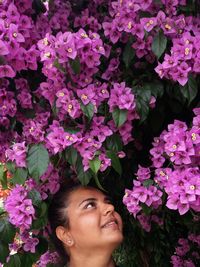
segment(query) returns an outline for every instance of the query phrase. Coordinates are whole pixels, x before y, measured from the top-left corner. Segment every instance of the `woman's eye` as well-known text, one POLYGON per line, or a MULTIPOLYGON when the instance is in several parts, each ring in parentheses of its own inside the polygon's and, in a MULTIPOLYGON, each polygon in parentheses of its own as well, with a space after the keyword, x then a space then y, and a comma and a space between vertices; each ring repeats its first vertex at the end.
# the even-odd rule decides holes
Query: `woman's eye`
POLYGON ((95 207, 95 203, 94 202, 90 202, 86 204, 85 208, 87 209, 95 207))

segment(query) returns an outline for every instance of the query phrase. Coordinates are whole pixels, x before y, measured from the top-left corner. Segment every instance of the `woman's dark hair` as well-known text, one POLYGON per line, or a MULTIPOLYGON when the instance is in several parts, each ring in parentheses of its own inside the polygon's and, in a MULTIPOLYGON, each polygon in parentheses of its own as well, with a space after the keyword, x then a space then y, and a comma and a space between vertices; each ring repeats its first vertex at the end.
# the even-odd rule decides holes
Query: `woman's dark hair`
POLYGON ((60 262, 61 266, 62 266, 66 265, 69 260, 69 257, 63 244, 62 241, 57 238, 56 233, 56 228, 59 226, 63 226, 69 228, 69 219, 67 216, 66 209, 68 205, 68 202, 70 194, 74 191, 80 188, 81 188, 85 187, 75 182, 71 182, 69 183, 62 183, 59 190, 53 197, 48 210, 48 218, 51 230, 51 232, 50 236, 61 259, 60 262))

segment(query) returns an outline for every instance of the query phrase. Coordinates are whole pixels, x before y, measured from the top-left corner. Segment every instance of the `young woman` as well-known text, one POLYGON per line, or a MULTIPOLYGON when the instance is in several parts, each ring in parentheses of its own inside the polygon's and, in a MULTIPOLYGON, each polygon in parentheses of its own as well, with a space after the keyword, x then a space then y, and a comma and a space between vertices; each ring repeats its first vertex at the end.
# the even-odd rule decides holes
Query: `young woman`
POLYGON ((122 225, 122 221, 120 215, 115 210, 108 196, 107 196, 99 190, 91 187, 79 186, 74 187, 62 186, 59 192, 53 198, 49 211, 49 221, 55 246, 62 260, 62 266, 77 267, 114 267, 116 266, 112 258, 112 254, 113 252, 123 240, 122 225))

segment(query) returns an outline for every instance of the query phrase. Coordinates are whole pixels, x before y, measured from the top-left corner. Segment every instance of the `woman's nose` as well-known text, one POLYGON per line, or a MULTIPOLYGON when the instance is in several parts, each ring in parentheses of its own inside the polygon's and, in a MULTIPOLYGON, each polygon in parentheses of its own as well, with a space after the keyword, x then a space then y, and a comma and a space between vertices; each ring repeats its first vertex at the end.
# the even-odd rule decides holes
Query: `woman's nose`
POLYGON ((110 203, 104 203, 103 206, 103 214, 106 215, 113 212, 114 210, 114 206, 110 203))

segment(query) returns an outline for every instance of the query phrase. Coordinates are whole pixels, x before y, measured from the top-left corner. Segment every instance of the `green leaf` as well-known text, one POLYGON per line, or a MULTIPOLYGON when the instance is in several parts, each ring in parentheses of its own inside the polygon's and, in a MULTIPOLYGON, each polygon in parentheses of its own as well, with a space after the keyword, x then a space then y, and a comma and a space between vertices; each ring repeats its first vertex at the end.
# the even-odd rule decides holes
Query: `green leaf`
POLYGON ((85 171, 83 169, 82 171, 78 173, 78 178, 82 185, 84 186, 88 185, 88 184, 90 181, 92 177, 92 175, 90 171, 83 172, 85 171))
POLYGON ((187 99, 188 103, 189 106, 190 104, 194 99, 197 95, 198 91, 198 87, 197 82, 190 74, 190 76, 186 85, 185 86, 181 86, 180 84, 180 89, 183 96, 187 99))
POLYGON ((121 164, 118 157, 117 157, 116 153, 115 153, 111 151, 107 151, 106 153, 107 155, 111 160, 112 167, 113 167, 116 172, 119 173, 120 177, 122 173, 122 171, 121 164))
POLYGON ((54 61, 53 66, 54 66, 59 70, 64 73, 66 73, 66 70, 63 66, 63 65, 59 63, 58 59, 54 59, 56 60, 54 61))
POLYGON ((37 212, 37 219, 33 221, 32 225, 32 229, 41 229, 45 226, 46 226, 48 221, 47 216, 48 209, 47 208, 47 204, 44 202, 43 201, 39 207, 38 205, 37 212))
POLYGON ((131 48, 132 44, 131 42, 128 42, 125 47, 124 51, 123 52, 122 58, 124 63, 125 63, 126 68, 128 68, 130 66, 131 62, 133 59, 135 55, 134 49, 132 47, 131 48))
POLYGON ((104 191, 106 191, 102 186, 99 181, 97 174, 95 174, 94 177, 96 184, 98 187, 100 189, 104 191))
POLYGON ((101 162, 98 157, 96 157, 92 160, 90 160, 89 165, 90 165, 90 169, 96 174, 100 168, 101 162))
POLYGON ((44 174, 48 166, 49 162, 49 157, 48 152, 45 147, 41 144, 38 144, 31 147, 28 152, 27 162, 28 170, 30 174, 31 177, 38 181, 40 177, 44 174))
POLYGON ((147 205, 143 203, 139 204, 142 206, 142 209, 145 215, 149 215, 152 211, 152 208, 147 206, 147 205))
POLYGON ((65 151, 65 157, 67 161, 70 165, 75 166, 77 159, 78 153, 77 155, 77 150, 72 146, 68 147, 65 151))
POLYGON ((21 262, 20 258, 18 254, 13 254, 15 255, 10 256, 9 262, 3 265, 6 267, 21 267, 21 262))
POLYGON ((81 68, 81 66, 80 61, 78 57, 77 56, 74 60, 70 60, 70 64, 72 69, 75 75, 76 74, 80 74, 81 68))
MULTIPOLYGON (((0 261, 1 263, 5 263, 7 258, 9 255, 9 249, 8 244, 4 243, 5 242, 0 242, 0 261)), ((4 265, 5 267, 5 264, 4 265)))
POLYGON ((13 224, 10 224, 7 217, 4 217, 0 219, 0 240, 4 241, 6 243, 12 243, 15 235, 16 230, 15 229, 12 225, 13 224))
POLYGON ((151 94, 155 97, 162 97, 162 96, 164 93, 164 87, 163 83, 157 80, 154 81, 150 83, 149 83, 151 94))
POLYGON ((34 8, 37 14, 44 13, 46 12, 46 8, 44 4, 41 0, 33 0, 33 10, 34 8))
POLYGON ((82 185, 86 186, 88 184, 92 177, 91 171, 89 170, 85 172, 83 168, 82 159, 80 155, 78 154, 76 165, 76 169, 78 178, 82 185))
POLYGON ((91 103, 86 104, 88 105, 84 105, 81 103, 80 105, 83 112, 89 119, 90 120, 91 120, 94 114, 94 105, 91 103))
MULTIPOLYGON (((34 266, 33 264, 38 260, 40 255, 37 253, 38 254, 34 253, 29 253, 27 252, 20 255, 21 265, 19 266, 24 267, 30 267, 34 266)), ((37 247, 37 249, 39 245, 38 243, 37 247)), ((45 252, 41 253, 42 254, 45 252)))
POLYGON ((41 205, 42 199, 40 194, 37 190, 33 189, 28 193, 28 197, 32 200, 33 205, 40 207, 39 206, 41 205))
POLYGON ((12 161, 8 161, 7 163, 6 161, 6 168, 9 172, 13 174, 15 171, 15 165, 12 161))
POLYGON ((152 44, 152 49, 153 53, 157 56, 158 60, 164 52, 166 48, 167 44, 167 39, 162 30, 160 30, 154 38, 152 44))
POLYGON ((149 179, 144 181, 143 180, 143 185, 146 187, 150 187, 148 186, 153 185, 154 181, 153 183, 153 180, 149 179))
POLYGON ((120 136, 118 135, 120 134, 113 134, 113 135, 106 138, 106 144, 108 149, 111 150, 112 150, 116 152, 121 151, 123 147, 123 144, 120 136))
POLYGON ((24 184, 24 183, 26 180, 28 174, 28 170, 24 168, 17 168, 12 179, 12 182, 15 184, 24 184))
POLYGON ((5 169, 3 164, 1 164, 0 167, 0 182, 2 186, 3 189, 7 189, 7 177, 5 169))
POLYGON ((115 124, 118 128, 123 125, 127 118, 127 113, 129 112, 125 109, 123 109, 115 108, 113 112, 112 111, 112 116, 115 123, 115 124))
POLYGON ((137 113, 138 111, 140 118, 140 123, 144 122, 146 119, 149 113, 149 106, 142 98, 138 96, 136 100, 137 113))

